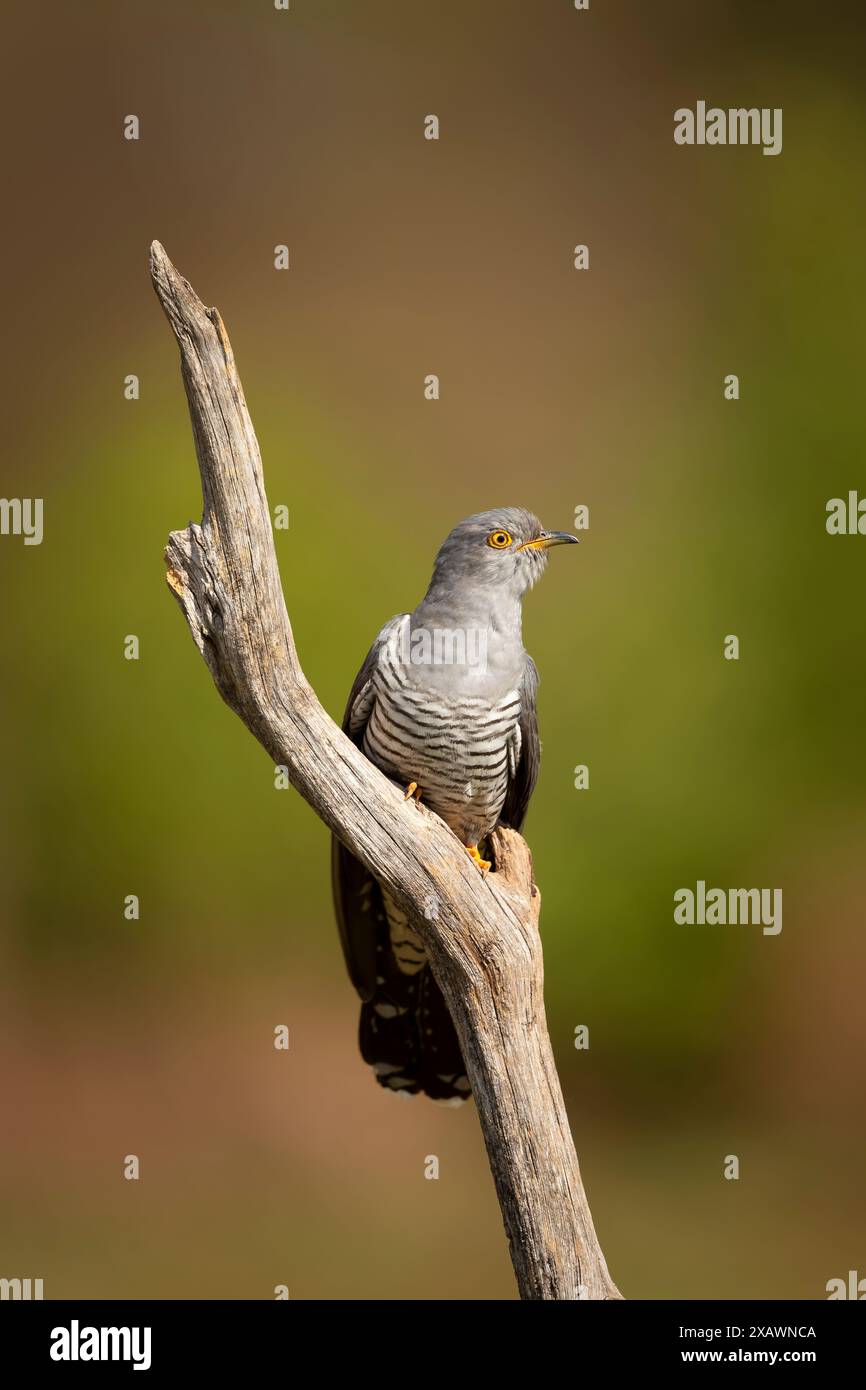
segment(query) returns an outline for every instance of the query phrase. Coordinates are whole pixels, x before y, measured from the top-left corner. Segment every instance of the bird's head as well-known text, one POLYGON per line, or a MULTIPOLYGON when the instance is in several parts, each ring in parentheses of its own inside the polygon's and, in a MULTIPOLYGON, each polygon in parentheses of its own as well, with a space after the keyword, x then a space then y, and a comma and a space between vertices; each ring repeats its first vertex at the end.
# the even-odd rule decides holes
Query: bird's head
POLYGON ((496 592, 518 598, 540 577, 546 567, 549 549, 555 545, 577 543, 579 538, 568 533, 546 530, 535 515, 523 508, 505 507, 476 514, 460 522, 444 541, 437 555, 431 587, 448 586, 485 586, 496 592))

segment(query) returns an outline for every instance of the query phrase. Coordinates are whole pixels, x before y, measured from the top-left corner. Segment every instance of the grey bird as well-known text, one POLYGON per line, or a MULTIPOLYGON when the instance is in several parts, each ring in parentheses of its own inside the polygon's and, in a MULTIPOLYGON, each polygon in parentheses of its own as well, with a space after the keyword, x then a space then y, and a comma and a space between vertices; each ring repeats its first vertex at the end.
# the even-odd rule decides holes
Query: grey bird
MULTIPOLYGON (((396 616, 380 630, 353 684, 342 728, 376 766, 446 821, 484 874, 491 866, 483 856, 487 837, 499 824, 521 829, 539 772, 540 748, 536 711, 537 670, 522 644, 522 597, 544 571, 551 546, 578 541, 571 533, 545 531, 537 517, 523 508, 509 507, 478 513, 457 525, 439 549, 428 591, 413 612, 396 616)), ((336 914, 349 975, 361 999, 360 1050, 382 1087, 406 1095, 423 1092, 437 1101, 459 1105, 471 1092, 454 1028, 420 940, 396 902, 335 838, 332 847, 332 877, 336 914)))

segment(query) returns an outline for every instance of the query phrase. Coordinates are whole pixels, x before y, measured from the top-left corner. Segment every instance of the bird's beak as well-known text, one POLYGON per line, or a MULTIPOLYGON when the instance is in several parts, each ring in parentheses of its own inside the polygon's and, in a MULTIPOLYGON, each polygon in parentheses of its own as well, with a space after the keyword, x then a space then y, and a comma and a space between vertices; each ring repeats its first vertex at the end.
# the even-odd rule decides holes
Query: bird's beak
POLYGON ((546 549, 553 546, 562 544, 579 543, 579 538, 569 533, 561 532, 542 532, 538 537, 517 547, 518 550, 531 549, 546 549))

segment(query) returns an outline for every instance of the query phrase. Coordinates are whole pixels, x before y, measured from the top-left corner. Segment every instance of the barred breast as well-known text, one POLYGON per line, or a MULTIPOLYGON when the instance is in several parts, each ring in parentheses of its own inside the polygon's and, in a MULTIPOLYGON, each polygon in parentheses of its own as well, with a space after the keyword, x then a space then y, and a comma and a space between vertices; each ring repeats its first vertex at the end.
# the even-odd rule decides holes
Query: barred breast
POLYGON ((416 782, 425 803, 445 820, 466 845, 476 845, 495 827, 505 800, 509 778, 514 775, 520 754, 520 693, 512 688, 493 702, 477 695, 451 695, 424 687, 424 667, 415 667, 403 661, 396 641, 384 644, 363 715, 368 718, 363 743, 365 754, 388 775, 404 783, 416 782))

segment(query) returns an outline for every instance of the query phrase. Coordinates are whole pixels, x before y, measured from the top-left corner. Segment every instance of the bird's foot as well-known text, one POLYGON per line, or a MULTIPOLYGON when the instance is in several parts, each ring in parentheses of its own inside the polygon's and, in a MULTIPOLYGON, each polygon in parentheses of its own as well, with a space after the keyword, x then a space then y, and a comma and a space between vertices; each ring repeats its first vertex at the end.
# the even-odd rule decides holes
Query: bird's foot
POLYGON ((492 866, 491 861, 483 860, 477 845, 465 846, 467 852, 483 874, 487 874, 492 866))
POLYGON ((404 801, 414 797, 416 804, 421 801, 422 791, 416 782, 412 781, 408 786, 404 796, 404 801))

